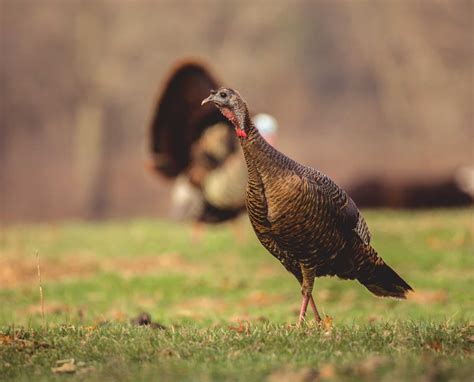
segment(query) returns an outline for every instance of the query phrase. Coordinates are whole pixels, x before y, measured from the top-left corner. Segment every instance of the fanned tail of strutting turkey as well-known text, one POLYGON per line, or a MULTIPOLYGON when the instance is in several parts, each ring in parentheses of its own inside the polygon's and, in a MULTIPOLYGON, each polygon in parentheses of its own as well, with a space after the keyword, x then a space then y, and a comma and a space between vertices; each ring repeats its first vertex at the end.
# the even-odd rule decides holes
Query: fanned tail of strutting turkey
POLYGON ((209 95, 209 91, 218 87, 218 82, 202 64, 195 62, 181 62, 172 70, 157 102, 150 125, 150 138, 149 142, 152 155, 151 169, 169 178, 173 178, 186 171, 191 159, 190 153, 192 144, 200 137, 203 131, 217 123, 227 124, 232 131, 233 129, 230 123, 215 107, 209 104, 201 106, 202 100, 209 95))
POLYGON ((384 297, 390 297, 394 298, 405 299, 408 292, 413 290, 410 285, 401 278, 391 267, 385 264, 379 257, 372 268, 371 266, 366 272, 362 271, 357 277, 358 281, 364 285, 367 289, 377 296, 384 297))

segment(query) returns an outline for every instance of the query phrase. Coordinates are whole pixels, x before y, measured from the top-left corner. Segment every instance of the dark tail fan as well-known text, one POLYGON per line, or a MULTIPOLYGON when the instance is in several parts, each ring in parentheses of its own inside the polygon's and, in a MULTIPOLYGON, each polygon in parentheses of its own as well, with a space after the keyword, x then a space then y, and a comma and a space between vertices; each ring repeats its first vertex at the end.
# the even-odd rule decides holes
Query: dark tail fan
POLYGON ((375 266, 368 277, 361 277, 357 279, 370 291, 377 296, 405 299, 408 292, 413 290, 393 269, 386 264, 382 263, 375 266))

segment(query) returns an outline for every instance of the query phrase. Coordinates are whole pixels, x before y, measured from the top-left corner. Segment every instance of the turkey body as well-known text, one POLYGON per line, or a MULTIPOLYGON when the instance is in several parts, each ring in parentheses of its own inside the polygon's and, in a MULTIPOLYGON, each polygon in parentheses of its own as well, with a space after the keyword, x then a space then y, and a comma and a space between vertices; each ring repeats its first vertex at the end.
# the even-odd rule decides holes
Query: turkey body
POLYGON ((203 132, 201 137, 191 145, 189 165, 176 179, 172 192, 172 216, 178 220, 188 220, 206 223, 218 223, 235 218, 245 210, 245 188, 247 177, 243 156, 239 149, 234 133, 228 125, 221 123, 209 127, 203 132), (235 162, 241 163, 236 167, 235 162))
POLYGON ((337 276, 344 279, 356 279, 376 295, 401 298, 412 288, 386 264, 371 245, 371 235, 364 219, 350 197, 327 176, 314 169, 300 164, 284 155, 266 142, 261 136, 249 117, 246 104, 237 92, 231 89, 222 89, 213 93, 203 102, 212 101, 227 115, 237 129, 245 132, 239 139, 245 157, 248 173, 248 181, 246 193, 246 206, 251 223, 258 238, 264 247, 281 262, 284 267, 297 278, 302 287, 303 301, 300 317, 300 322, 304 316, 308 302, 311 301, 317 320, 319 317, 311 296, 315 276, 337 276))
POLYGON ((327 177, 316 170, 299 164, 268 146, 265 142, 258 137, 242 143, 249 171, 246 204, 250 220, 258 238, 267 249, 302 283, 304 271, 315 276, 336 275, 342 278, 352 279, 374 267, 380 259, 370 245, 370 235, 366 224, 353 202, 346 193, 327 177))
POLYGON ((371 237, 365 220, 350 197, 327 176, 314 169, 301 165, 284 155, 268 144, 256 133, 241 141, 248 168, 249 178, 246 196, 246 205, 250 220, 257 236, 265 248, 270 252, 303 284, 305 274, 309 279, 320 276, 337 276, 344 279, 357 279, 376 295, 403 298, 407 290, 412 290, 378 255, 370 243, 371 237))

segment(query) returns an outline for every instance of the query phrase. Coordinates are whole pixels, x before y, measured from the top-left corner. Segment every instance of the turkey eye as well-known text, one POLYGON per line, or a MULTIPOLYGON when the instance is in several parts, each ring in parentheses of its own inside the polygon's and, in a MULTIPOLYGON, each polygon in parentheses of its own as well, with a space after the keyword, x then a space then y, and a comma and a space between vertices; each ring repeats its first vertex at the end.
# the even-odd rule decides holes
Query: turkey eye
POLYGON ((222 98, 226 98, 227 96, 228 95, 224 92, 220 92, 220 97, 222 98))

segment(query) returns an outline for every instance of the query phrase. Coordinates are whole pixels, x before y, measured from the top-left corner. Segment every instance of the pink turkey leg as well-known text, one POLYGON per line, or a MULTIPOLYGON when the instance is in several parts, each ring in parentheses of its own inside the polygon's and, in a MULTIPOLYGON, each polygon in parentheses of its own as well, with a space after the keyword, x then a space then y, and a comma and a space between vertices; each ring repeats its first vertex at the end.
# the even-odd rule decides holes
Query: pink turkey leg
POLYGON ((316 321, 319 322, 321 321, 321 318, 316 307, 312 294, 310 297, 309 303, 310 301, 311 306, 315 316, 316 321))
POLYGON ((309 296, 303 296, 302 305, 301 305, 299 317, 298 322, 298 326, 302 326, 301 325, 304 320, 305 315, 307 308, 307 307, 309 300, 309 296))

